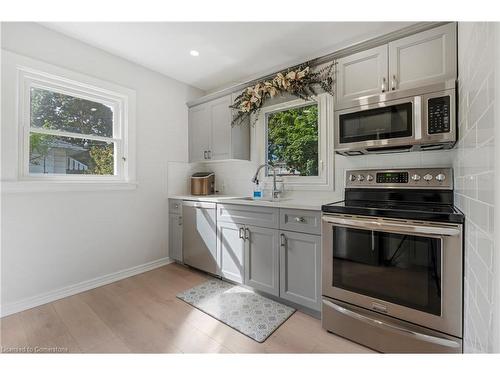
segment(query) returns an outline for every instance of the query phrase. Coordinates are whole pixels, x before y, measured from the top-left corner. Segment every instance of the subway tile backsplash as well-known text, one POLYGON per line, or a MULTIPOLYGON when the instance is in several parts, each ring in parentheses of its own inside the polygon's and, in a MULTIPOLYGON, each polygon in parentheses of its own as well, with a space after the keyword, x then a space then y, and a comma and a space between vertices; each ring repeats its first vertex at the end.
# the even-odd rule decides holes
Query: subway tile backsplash
POLYGON ((453 163, 455 175, 455 204, 466 214, 465 242, 465 281, 464 295, 465 303, 464 352, 493 352, 493 296, 494 270, 493 260, 494 240, 493 236, 494 190, 494 91, 494 23, 459 23, 458 31, 459 101, 459 140, 456 147, 456 157, 453 163))

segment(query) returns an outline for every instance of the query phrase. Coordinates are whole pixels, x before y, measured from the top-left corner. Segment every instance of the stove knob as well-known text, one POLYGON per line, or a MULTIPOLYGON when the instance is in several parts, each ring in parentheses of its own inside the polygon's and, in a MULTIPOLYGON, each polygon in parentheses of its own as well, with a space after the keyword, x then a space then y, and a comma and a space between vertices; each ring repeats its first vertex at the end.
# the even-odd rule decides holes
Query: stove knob
POLYGON ((356 176, 352 174, 349 176, 349 181, 351 181, 352 182, 356 180, 356 176))
POLYGON ((360 175, 357 176, 357 179, 360 181, 362 181, 366 178, 364 176, 360 174, 360 175))
POLYGON ((374 179, 372 175, 368 174, 366 178, 368 182, 369 181, 370 183, 370 181, 374 181, 372 180, 374 179))
POLYGON ((435 178, 437 181, 442 182, 446 179, 446 176, 444 174, 440 173, 441 174, 438 174, 435 178))
POLYGON ((421 176, 417 174, 413 174, 411 177, 412 180, 415 181, 419 181, 421 178, 421 176))
POLYGON ((430 181, 434 178, 433 177, 431 174, 428 174, 424 175, 423 179, 426 181, 430 181))

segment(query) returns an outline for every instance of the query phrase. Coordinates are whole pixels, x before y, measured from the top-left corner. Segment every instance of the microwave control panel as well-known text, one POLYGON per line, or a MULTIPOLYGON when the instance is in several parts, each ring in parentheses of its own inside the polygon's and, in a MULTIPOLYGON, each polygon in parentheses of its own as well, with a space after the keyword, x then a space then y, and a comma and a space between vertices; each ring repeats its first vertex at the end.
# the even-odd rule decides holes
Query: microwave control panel
POLYGON ((446 96, 432 98, 428 99, 428 112, 427 114, 428 134, 433 134, 446 133, 450 132, 451 119, 450 112, 450 96, 446 95, 446 96))

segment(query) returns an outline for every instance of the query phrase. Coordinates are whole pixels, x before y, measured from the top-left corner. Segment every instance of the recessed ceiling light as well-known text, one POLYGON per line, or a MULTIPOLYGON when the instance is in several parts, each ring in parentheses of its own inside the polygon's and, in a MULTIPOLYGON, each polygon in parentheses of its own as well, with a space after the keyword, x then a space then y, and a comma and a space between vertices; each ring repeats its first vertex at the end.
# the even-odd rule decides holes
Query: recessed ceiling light
POLYGON ((199 56, 199 51, 195 50, 191 50, 190 53, 190 55, 195 57, 199 56))

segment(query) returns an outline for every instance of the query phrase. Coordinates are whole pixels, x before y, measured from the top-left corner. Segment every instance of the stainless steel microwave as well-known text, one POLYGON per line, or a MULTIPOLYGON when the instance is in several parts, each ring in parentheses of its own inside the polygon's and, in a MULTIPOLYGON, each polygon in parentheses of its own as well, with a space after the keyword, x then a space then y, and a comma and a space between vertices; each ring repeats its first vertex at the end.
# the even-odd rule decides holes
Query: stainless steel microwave
POLYGON ((335 112, 335 151, 340 154, 349 156, 373 153, 384 153, 444 149, 453 147, 457 139, 456 118, 456 92, 453 88, 445 90, 422 94, 420 93, 410 96, 391 100, 390 96, 384 96, 381 101, 375 103, 371 101, 353 108, 340 110, 335 112))

